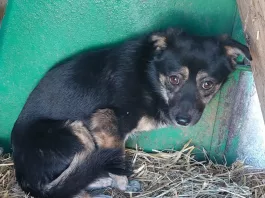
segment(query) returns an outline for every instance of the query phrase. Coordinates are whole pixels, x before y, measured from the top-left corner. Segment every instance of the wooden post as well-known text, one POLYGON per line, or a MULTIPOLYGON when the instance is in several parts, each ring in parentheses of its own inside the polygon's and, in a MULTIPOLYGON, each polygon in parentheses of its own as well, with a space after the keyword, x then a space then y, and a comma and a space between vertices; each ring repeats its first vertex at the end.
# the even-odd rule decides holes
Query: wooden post
POLYGON ((251 64, 255 83, 261 107, 263 118, 265 118, 265 0, 237 0, 237 2, 242 21, 243 25, 243 29, 245 33, 248 42, 250 46, 250 50, 253 60, 251 64))
POLYGON ((1 21, 4 15, 5 8, 7 1, 8 0, 0 0, 0 23, 1 25, 1 21))

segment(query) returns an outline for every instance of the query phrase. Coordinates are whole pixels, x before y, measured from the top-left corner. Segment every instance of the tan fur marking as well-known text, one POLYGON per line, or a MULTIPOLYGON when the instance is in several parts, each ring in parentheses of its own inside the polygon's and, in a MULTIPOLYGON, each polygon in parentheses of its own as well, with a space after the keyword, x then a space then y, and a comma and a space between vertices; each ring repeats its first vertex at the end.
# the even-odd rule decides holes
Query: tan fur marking
POLYGON ((202 96, 204 95, 204 91, 201 86, 201 81, 202 79, 207 77, 209 76, 208 73, 207 73, 203 71, 200 71, 197 73, 196 80, 199 92, 199 96, 201 100, 204 104, 207 104, 212 98, 215 94, 220 88, 221 87, 221 83, 219 84, 215 84, 215 85, 212 89, 212 94, 207 97, 202 96))
POLYGON ((159 75, 159 79, 161 83, 161 90, 160 88, 161 92, 161 93, 163 97, 167 104, 169 99, 168 96, 166 86, 167 77, 164 75, 160 73, 159 75))
POLYGON ((183 75, 184 79, 182 79, 186 81, 189 77, 189 70, 187 66, 183 66, 179 69, 179 73, 183 75))
POLYGON ((118 136, 114 136, 108 133, 109 132, 97 132, 93 133, 93 135, 99 147, 106 148, 115 148, 122 147, 124 145, 124 141, 119 138, 118 136))
POLYGON ((96 130, 96 131, 100 129, 100 131, 107 131, 111 133, 115 133, 117 132, 117 128, 116 124, 117 122, 116 117, 113 111, 109 109, 101 109, 97 111, 92 115, 90 129, 92 131, 96 130))
POLYGON ((234 47, 228 46, 223 47, 225 48, 227 56, 231 57, 232 63, 235 64, 236 64, 235 58, 236 60, 237 56, 241 54, 241 55, 245 54, 239 49, 234 47))
POLYGON ((159 50, 163 49, 167 47, 166 38, 167 37, 157 35, 153 35, 151 38, 151 39, 154 43, 154 47, 155 46, 157 50, 159 50))
POLYGON ((228 56, 235 56, 235 57, 240 54, 244 54, 240 49, 233 47, 229 46, 225 46, 226 52, 228 56))
POLYGON ((131 133, 142 131, 149 131, 157 128, 158 126, 157 122, 153 119, 146 116, 143 116, 138 122, 137 127, 131 131, 133 132, 131 133))
MULTIPOLYGON (((159 76, 159 80, 161 83, 161 85, 160 92, 163 98, 168 105, 169 101, 169 100, 172 96, 173 95, 168 93, 167 85, 168 77, 160 73, 159 76)), ((176 71, 175 75, 177 75, 183 80, 181 81, 186 81, 189 77, 189 70, 187 66, 183 66, 177 71, 176 71), (181 74, 181 78, 180 76, 181 74)), ((175 91, 178 91, 180 88, 180 86, 176 87, 175 86, 175 91)))
POLYGON ((167 77, 164 75, 160 73, 159 75, 159 79, 162 85, 165 85, 166 83, 167 77))
POLYGON ((115 115, 113 111, 109 109, 101 109, 96 112, 93 115, 91 119, 91 123, 90 128, 91 132, 97 143, 99 147, 108 148, 113 148, 122 147, 124 144, 124 140, 121 140, 118 133, 116 116, 115 115))
POLYGON ((88 130, 84 125, 83 122, 79 121, 74 121, 69 125, 72 129, 74 133, 79 139, 80 141, 84 146, 87 150, 92 151, 95 149, 95 145, 93 139, 93 138, 88 130))
POLYGON ((161 123, 157 122, 152 118, 146 117, 148 116, 143 116, 138 122, 137 126, 128 134, 127 135, 125 139, 126 140, 131 136, 135 135, 137 132, 141 132, 148 131, 155 129, 162 128, 166 127, 168 125, 161 123))
POLYGON ((197 83, 202 79, 208 77, 209 76, 207 72, 203 71, 199 71, 197 74, 196 79, 197 83))

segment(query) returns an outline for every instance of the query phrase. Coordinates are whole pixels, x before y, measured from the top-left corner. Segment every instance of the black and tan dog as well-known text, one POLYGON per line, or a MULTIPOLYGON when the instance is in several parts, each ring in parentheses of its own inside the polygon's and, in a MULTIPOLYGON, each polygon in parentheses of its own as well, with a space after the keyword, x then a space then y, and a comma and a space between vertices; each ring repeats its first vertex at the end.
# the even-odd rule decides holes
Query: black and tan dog
POLYGON ((127 179, 120 175, 126 175, 124 155, 124 143, 128 135, 133 132, 149 130, 170 125, 178 125, 187 126, 196 124, 200 118, 205 106, 220 88, 234 68, 236 56, 243 53, 247 58, 251 59, 248 48, 227 37, 206 37, 192 36, 178 29, 170 28, 164 31, 155 32, 138 39, 128 41, 118 46, 82 52, 59 63, 49 70, 30 95, 12 131, 13 156, 15 165, 17 180, 24 191, 41 198, 48 198, 89 197, 85 192, 86 187, 93 184, 96 180, 108 174, 117 181, 119 189, 126 189, 127 179))

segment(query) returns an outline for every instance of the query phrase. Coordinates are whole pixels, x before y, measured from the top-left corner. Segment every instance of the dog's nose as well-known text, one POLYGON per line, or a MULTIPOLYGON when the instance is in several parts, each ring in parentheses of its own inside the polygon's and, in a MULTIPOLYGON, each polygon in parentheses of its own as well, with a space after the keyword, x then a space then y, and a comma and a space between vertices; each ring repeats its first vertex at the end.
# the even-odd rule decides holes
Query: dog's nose
POLYGON ((176 119, 176 121, 179 125, 186 126, 191 122, 191 118, 189 117, 183 117, 177 116, 176 119))

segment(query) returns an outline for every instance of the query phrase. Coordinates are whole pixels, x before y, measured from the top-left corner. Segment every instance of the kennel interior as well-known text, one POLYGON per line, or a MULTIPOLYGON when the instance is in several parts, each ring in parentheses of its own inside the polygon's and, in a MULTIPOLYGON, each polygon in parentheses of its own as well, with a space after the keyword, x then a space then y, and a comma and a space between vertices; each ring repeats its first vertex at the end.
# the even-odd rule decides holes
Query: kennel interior
MULTIPOLYGON (((47 70, 57 61, 75 52, 85 48, 115 43, 139 34, 156 29, 175 25, 183 27, 186 31, 201 35, 211 35, 227 33, 240 42, 245 43, 241 22, 235 0, 142 0, 127 1, 113 0, 106 1, 100 0, 57 0, 19 1, 9 0, 0 31, 0 136, 0 146, 4 147, 6 152, 11 151, 10 142, 10 133, 14 123, 26 100, 27 96, 47 70)), ((147 151, 169 149, 180 149, 190 139, 194 145, 199 148, 196 152, 199 157, 200 150, 205 149, 212 159, 223 162, 225 157, 228 164, 238 158, 256 166, 265 167, 265 130, 250 66, 242 64, 240 60, 236 71, 230 76, 228 81, 218 93, 206 109, 200 122, 192 128, 167 128, 144 133, 132 138, 127 142, 127 146, 133 148, 138 147, 147 151)))

